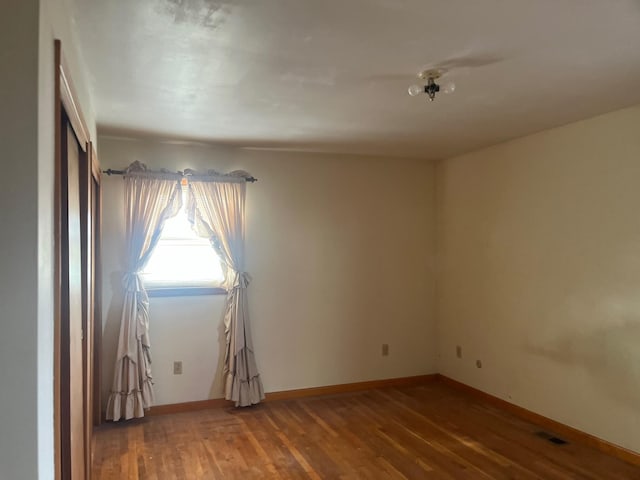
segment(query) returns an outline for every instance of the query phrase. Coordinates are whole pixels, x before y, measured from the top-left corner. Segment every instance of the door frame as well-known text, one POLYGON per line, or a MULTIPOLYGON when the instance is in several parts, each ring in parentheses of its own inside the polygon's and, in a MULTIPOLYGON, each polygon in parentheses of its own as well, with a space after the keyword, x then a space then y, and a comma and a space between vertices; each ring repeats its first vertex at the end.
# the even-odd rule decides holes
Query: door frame
MULTIPOLYGON (((62 442, 62 424, 66 419, 62 418, 62 393, 64 388, 70 388, 62 370, 62 360, 61 355, 64 350, 62 330, 63 322, 63 269, 62 260, 65 247, 62 242, 63 216, 63 193, 62 175, 63 171, 62 158, 63 111, 76 136, 81 150, 90 166, 90 172, 94 171, 93 162, 95 156, 89 133, 70 74, 70 70, 63 56, 61 40, 55 39, 54 44, 54 125, 55 144, 54 152, 54 300, 54 463, 56 480, 69 480, 62 478, 62 459, 70 457, 71 453, 62 442)), ((90 426, 85 429, 85 468, 87 480, 90 474, 91 438, 86 437, 91 435, 90 426)), ((92 367, 96 361, 87 362, 89 376, 85 401, 90 400, 93 387, 92 367)), ((85 420, 92 417, 93 404, 86 405, 85 420)), ((94 338, 86 338, 86 345, 94 345, 94 338)), ((98 330, 94 328, 87 328, 87 332, 98 330)), ((91 286, 99 290, 99 284, 91 286)), ((88 323, 93 316, 87 316, 88 323)), ((81 199, 81 217, 83 207, 81 199)))
POLYGON ((83 296, 83 307, 86 317, 86 325, 83 355, 85 364, 85 408, 84 412, 85 434, 85 445, 88 450, 85 460, 85 470, 89 479, 91 466, 91 458, 89 454, 92 450, 93 440, 93 427, 101 424, 101 413, 102 409, 101 394, 102 311, 101 296, 101 186, 101 173, 100 166, 93 142, 89 142, 87 153, 87 162, 80 167, 81 182, 81 224, 83 240, 83 274, 84 280, 83 287, 87 288, 83 296))
POLYGON ((91 409, 88 418, 89 423, 93 426, 99 426, 102 422, 102 399, 101 384, 102 373, 102 280, 101 248, 102 216, 102 196, 101 169, 98 157, 93 142, 90 142, 90 163, 91 167, 89 177, 90 202, 88 206, 88 211, 92 215, 91 226, 92 235, 91 244, 93 255, 90 274, 91 278, 92 297, 94 302, 92 311, 89 313, 92 320, 92 335, 89 340, 92 344, 91 374, 92 388, 91 409))

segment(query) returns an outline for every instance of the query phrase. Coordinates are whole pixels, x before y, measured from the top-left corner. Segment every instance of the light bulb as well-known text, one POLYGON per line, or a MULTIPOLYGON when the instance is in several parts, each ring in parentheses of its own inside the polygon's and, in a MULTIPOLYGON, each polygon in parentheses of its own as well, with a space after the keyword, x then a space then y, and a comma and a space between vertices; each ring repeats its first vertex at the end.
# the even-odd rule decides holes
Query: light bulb
POLYGON ((424 87, 417 85, 413 84, 415 85, 411 85, 408 89, 408 92, 410 96, 415 96, 423 92, 424 92, 424 87))
POLYGON ((456 86, 454 82, 449 82, 443 86, 443 91, 445 94, 449 94, 454 93, 456 86))

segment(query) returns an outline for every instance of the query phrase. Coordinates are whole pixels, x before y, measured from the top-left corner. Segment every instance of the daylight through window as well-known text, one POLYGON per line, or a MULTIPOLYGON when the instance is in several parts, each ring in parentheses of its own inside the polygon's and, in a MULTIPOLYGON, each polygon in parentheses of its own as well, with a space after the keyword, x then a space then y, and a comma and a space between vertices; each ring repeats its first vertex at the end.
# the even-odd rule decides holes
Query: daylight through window
POLYGON ((190 287, 219 287, 224 278, 220 260, 208 239, 197 236, 188 220, 186 212, 186 205, 187 187, 183 185, 183 206, 176 216, 166 221, 160 238, 142 274, 146 289, 163 288, 190 287))

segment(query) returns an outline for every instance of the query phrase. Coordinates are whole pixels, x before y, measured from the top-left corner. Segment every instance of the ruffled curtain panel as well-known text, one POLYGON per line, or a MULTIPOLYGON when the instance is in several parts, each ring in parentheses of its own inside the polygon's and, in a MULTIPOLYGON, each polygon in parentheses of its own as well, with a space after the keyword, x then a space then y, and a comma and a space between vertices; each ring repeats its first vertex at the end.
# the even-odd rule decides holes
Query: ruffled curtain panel
POLYGON ((225 286, 228 292, 224 317, 226 340, 226 347, 223 371, 224 377, 225 398, 234 402, 236 406, 243 407, 259 403, 264 397, 263 388, 256 364, 250 327, 247 294, 247 287, 251 278, 245 270, 244 244, 246 180, 242 177, 247 172, 233 172, 222 179, 218 174, 208 179, 200 176, 195 176, 189 180, 188 215, 199 235, 209 238, 226 269, 225 286))
POLYGON ((127 170, 124 177, 125 187, 125 216, 127 249, 126 272, 123 277, 124 299, 112 390, 107 403, 107 419, 115 421, 143 417, 145 410, 152 406, 153 400, 149 331, 149 300, 140 275, 158 241, 165 221, 178 213, 182 205, 181 186, 175 175, 148 172, 143 164, 135 162, 127 170))

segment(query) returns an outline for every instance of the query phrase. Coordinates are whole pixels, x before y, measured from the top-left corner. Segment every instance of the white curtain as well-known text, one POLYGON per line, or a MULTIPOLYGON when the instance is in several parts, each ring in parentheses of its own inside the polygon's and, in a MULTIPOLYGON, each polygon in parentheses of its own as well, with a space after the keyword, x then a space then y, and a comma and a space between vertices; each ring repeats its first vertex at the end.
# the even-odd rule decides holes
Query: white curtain
POLYGON ((148 260, 160 236, 165 220, 177 214, 182 205, 181 186, 175 175, 146 172, 146 166, 135 161, 128 169, 124 177, 125 187, 125 213, 127 252, 126 272, 123 278, 124 300, 112 390, 107 403, 107 420, 116 420, 144 417, 144 410, 152 406, 153 400, 149 331, 149 302, 140 274, 148 260))
POLYGON ((189 182, 188 214, 198 233, 211 239, 212 244, 226 268, 225 287, 228 292, 224 318, 226 338, 226 347, 224 364, 225 398, 234 402, 236 406, 247 406, 259 403, 264 397, 263 388, 256 365, 250 328, 247 295, 247 287, 251 278, 245 270, 244 245, 246 181, 242 176, 243 172, 234 172, 228 176, 205 179, 193 177, 189 182))

